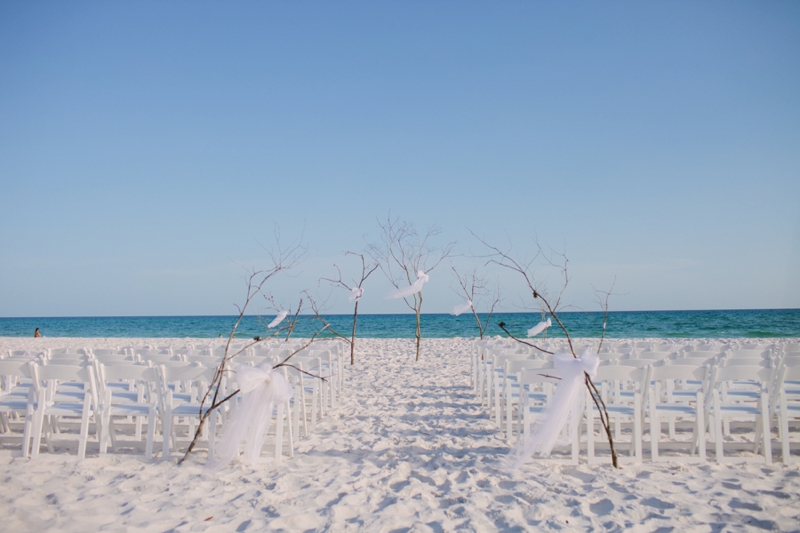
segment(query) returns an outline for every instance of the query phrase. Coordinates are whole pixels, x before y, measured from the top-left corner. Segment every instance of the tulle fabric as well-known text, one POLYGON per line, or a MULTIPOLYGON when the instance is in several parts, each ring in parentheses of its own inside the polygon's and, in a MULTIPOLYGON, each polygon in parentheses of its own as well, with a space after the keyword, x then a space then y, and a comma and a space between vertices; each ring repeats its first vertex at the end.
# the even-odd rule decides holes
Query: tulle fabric
POLYGON ((287 315, 287 310, 283 310, 278 313, 274 320, 270 322, 267 327, 272 328, 276 326, 282 321, 284 320, 287 315))
POLYGON ((539 415, 532 426, 530 436, 526 442, 521 436, 507 458, 507 466, 513 470, 517 469, 536 453, 542 457, 548 457, 555 445, 566 445, 570 443, 573 435, 577 432, 583 410, 585 397, 584 386, 584 372, 593 378, 596 374, 599 363, 599 356, 586 349, 578 360, 567 354, 559 353, 554 356, 555 372, 560 380, 552 397, 545 408, 539 415), (567 422, 569 439, 558 438, 567 422))
POLYGON ((467 302, 461 305, 454 306, 451 312, 451 315, 458 316, 463 313, 471 309, 473 305, 471 300, 468 300, 467 302))
POLYGON ((348 301, 354 301, 354 299, 357 303, 363 295, 364 291, 363 288, 359 287, 354 287, 350 289, 351 293, 348 298, 348 301))
POLYGON ((549 317, 546 321, 542 321, 532 328, 528 330, 527 335, 529 337, 533 337, 537 335, 552 325, 551 319, 549 317))
POLYGON ((208 462, 207 469, 217 470, 226 466, 237 456, 241 443, 245 443, 242 461, 246 464, 255 467, 271 424, 273 409, 276 404, 288 401, 292 397, 293 388, 279 370, 273 370, 270 364, 265 363, 257 367, 242 365, 237 369, 237 378, 242 399, 240 403, 226 422, 224 431, 218 442, 217 458, 208 462))
POLYGON ((423 284, 429 281, 429 275, 420 269, 417 273, 418 279, 410 286, 395 290, 389 293, 386 299, 392 299, 405 298, 421 291, 423 284))

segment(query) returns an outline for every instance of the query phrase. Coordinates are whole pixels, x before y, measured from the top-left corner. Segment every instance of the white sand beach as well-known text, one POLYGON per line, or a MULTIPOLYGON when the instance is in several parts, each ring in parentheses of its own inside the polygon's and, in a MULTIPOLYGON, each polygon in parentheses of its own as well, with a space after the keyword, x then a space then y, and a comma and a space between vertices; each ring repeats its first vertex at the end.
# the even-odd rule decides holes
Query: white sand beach
MULTIPOLYGON (((186 464, 121 455, 98 456, 92 452, 80 463, 74 455, 42 454, 36 460, 0 455, 0 531, 42 531, 368 531, 372 532, 509 531, 713 531, 800 530, 800 465, 653 464, 627 465, 615 470, 609 464, 566 466, 532 460, 511 475, 500 464, 510 447, 469 386, 471 340, 464 339, 424 339, 422 361, 413 362, 413 340, 359 339, 355 365, 346 370, 346 394, 340 405, 321 421, 308 438, 297 441, 294 458, 255 470, 237 463, 213 474, 204 470, 205 452, 198 453, 186 464)), ((114 346, 133 343, 186 344, 188 339, 2 339, 5 346, 114 346)))

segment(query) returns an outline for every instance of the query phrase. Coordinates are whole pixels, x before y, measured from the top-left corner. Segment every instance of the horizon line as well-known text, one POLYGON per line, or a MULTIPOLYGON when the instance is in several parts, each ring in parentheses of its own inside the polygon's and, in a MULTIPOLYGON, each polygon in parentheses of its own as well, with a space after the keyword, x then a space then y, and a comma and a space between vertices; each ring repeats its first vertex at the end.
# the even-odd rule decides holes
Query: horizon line
MULTIPOLYGON (((9 319, 51 319, 80 318, 210 318, 214 317, 225 318, 233 318, 239 316, 235 314, 202 314, 198 315, 75 315, 53 316, 1 316, 0 320, 9 319)), ((800 311, 800 308, 756 308, 700 309, 623 310, 608 311, 609 314, 620 313, 663 313, 686 312, 735 312, 758 311, 800 311)), ((359 316, 414 316, 414 313, 359 313, 359 316)), ((560 311, 559 314, 602 314, 604 310, 594 310, 590 311, 580 310, 573 310, 569 311, 560 311)), ((541 314, 541 311, 497 311, 492 313, 493 315, 508 314, 541 314)), ((352 316, 353 313, 320 313, 321 316, 352 316)), ((245 317, 276 316, 269 314, 246 314, 245 317)), ((446 311, 441 313, 421 313, 421 315, 452 315, 446 311)), ((298 316, 315 316, 309 313, 302 313, 298 316)), ((486 312, 478 312, 479 315, 486 315, 486 312)))

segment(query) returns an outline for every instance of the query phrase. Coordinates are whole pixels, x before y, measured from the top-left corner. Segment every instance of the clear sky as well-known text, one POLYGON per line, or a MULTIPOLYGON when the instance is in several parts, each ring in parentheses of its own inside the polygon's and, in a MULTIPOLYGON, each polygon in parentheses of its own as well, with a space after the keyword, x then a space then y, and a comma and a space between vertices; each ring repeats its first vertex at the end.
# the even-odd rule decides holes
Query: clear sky
MULTIPOLYGON (((275 221, 289 240, 304 226, 309 253, 302 267, 270 288, 287 305, 340 262, 346 275, 355 271, 340 252, 361 250, 377 236, 376 218, 392 213, 425 228, 441 226, 441 242, 458 241, 455 263, 465 268, 480 249, 469 230, 497 244, 510 240, 522 256, 532 251, 532 239, 569 255, 572 280, 565 300, 582 309, 595 309, 590 286, 607 287, 616 274, 615 310, 800 307, 800 2, 29 2, 1 1, 0 6, 0 316, 230 314, 243 297, 242 267, 263 266, 275 221)), ((462 301, 453 292, 449 264, 431 273, 423 312, 444 312, 462 301)), ((377 274, 366 283, 362 312, 407 312, 402 302, 384 300, 389 285, 377 274)), ((502 286, 508 309, 516 310, 518 282, 510 273, 488 271, 502 286)), ((330 311, 346 312, 350 307, 342 293, 330 300, 330 311)), ((542 270, 541 283, 557 289, 558 279, 542 270)))

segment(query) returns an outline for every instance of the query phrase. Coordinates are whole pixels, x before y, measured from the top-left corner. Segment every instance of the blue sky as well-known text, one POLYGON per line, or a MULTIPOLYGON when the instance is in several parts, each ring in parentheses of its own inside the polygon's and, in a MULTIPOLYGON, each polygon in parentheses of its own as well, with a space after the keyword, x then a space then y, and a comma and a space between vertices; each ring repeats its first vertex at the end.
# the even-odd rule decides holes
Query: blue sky
MULTIPOLYGON (((789 2, 21 2, 3 1, 0 10, 0 316, 228 314, 243 297, 242 268, 263 266, 275 221, 287 240, 298 236, 304 225, 309 254, 302 266, 270 288, 286 306, 339 263, 348 275, 355 267, 340 255, 343 250, 361 251, 378 236, 376 221, 390 211, 420 228, 442 227, 441 242, 457 241, 455 264, 465 269, 480 250, 469 229, 496 244, 510 240, 520 256, 532 253, 532 239, 569 255, 572 280, 564 300, 580 309, 595 309, 591 286, 607 287, 617 275, 612 310, 800 307, 800 4, 789 2)), ((430 275, 424 312, 445 312, 458 303, 447 264, 430 275)), ((389 285, 378 274, 366 284, 362 312, 406 312, 401 302, 384 300, 389 285)), ((490 267, 485 274, 500 282, 509 310, 518 309, 519 279, 490 267)), ((345 313, 350 307, 343 294, 332 296, 328 309, 345 313)), ((543 266, 538 278, 553 291, 560 281, 543 266)))

